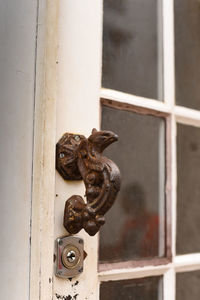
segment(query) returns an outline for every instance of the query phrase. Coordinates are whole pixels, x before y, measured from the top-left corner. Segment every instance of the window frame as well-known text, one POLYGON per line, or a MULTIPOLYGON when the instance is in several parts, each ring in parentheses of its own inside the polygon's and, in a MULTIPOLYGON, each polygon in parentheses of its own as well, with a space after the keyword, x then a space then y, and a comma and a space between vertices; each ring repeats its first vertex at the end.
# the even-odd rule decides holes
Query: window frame
POLYGON ((172 247, 171 224, 171 172, 170 142, 171 126, 171 121, 170 114, 152 109, 141 107, 127 103, 119 101, 104 99, 100 98, 101 106, 105 106, 120 110, 138 113, 138 114, 143 115, 150 115, 155 117, 159 117, 165 119, 165 153, 164 151, 165 159, 165 169, 166 167, 165 176, 165 194, 164 207, 165 221, 164 225, 165 229, 165 253, 164 257, 157 257, 149 259, 145 259, 131 260, 122 262, 112 263, 99 263, 99 271, 101 272, 107 270, 126 268, 130 268, 130 267, 134 268, 144 266, 153 265, 155 266, 160 265, 164 265, 170 263, 172 258, 172 253, 171 251, 172 247))
POLYGON ((162 22, 163 38, 163 80, 164 98, 163 102, 156 100, 137 96, 114 90, 102 88, 100 95, 102 104, 140 113, 151 113, 155 116, 162 116, 166 118, 167 126, 166 140, 167 170, 167 180, 166 187, 167 197, 166 201, 167 219, 167 245, 170 245, 172 252, 168 251, 166 259, 155 259, 151 261, 143 261, 101 265, 99 268, 99 280, 102 281, 129 279, 163 275, 163 282, 164 300, 175 300, 176 294, 176 273, 200 270, 200 253, 194 253, 182 255, 176 255, 176 233, 177 199, 177 155, 176 151, 177 123, 200 127, 200 111, 177 105, 175 102, 175 65, 174 9, 174 0, 163 0, 161 5, 163 18, 162 22))

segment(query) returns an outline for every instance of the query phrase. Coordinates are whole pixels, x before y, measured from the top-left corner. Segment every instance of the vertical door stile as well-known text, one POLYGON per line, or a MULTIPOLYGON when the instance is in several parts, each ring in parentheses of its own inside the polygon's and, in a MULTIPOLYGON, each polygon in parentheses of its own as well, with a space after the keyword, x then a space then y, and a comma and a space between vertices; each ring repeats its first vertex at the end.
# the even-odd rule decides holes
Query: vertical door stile
MULTIPOLYGON (((98 129, 100 121, 99 102, 101 70, 102 25, 102 1, 96 0, 77 1, 71 0, 60 0, 59 25, 59 35, 58 74, 58 89, 56 135, 57 142, 65 132, 82 134, 88 137, 94 127, 98 129)), ((90 237, 82 231, 76 235, 84 239, 85 249, 87 256, 84 262, 84 272, 79 276, 71 280, 61 279, 54 277, 54 299, 69 299, 98 299, 98 271, 97 267, 98 259, 97 255, 98 251, 98 235, 90 237)), ((54 239, 67 235, 66 231, 63 226, 63 217, 65 201, 71 196, 75 194, 84 196, 84 190, 82 181, 78 182, 65 181, 56 171, 55 222, 55 226, 54 239)))

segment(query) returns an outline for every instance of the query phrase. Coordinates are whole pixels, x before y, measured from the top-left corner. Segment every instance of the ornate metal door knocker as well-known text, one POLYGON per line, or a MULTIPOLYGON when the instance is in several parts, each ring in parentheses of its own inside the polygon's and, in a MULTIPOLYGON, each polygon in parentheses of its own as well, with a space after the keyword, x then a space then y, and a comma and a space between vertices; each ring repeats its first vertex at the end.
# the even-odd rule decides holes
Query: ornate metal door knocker
POLYGON ((118 136, 112 132, 108 131, 98 131, 94 128, 91 135, 87 139, 82 135, 78 135, 66 133, 63 136, 58 142, 56 146, 56 168, 62 177, 66 180, 79 180, 83 179, 86 189, 86 203, 80 195, 74 195, 66 201, 64 213, 64 226, 70 234, 77 234, 83 227, 87 233, 92 236, 96 234, 105 222, 105 214, 112 206, 120 189, 120 171, 114 162, 102 155, 102 153, 109 145, 118 140, 118 136))

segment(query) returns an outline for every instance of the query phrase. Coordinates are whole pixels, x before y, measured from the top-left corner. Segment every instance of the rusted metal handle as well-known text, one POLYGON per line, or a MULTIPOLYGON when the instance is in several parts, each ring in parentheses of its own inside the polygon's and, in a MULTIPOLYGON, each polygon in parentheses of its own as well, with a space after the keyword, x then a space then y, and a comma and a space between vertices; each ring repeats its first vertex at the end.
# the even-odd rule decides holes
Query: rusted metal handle
POLYGON ((120 171, 114 162, 102 155, 103 150, 109 146, 109 145, 118 140, 118 136, 112 132, 108 131, 98 131, 94 128, 91 135, 87 139, 82 135, 74 135, 66 132, 56 145, 56 167, 61 176, 66 180, 79 180, 83 179, 86 189, 86 203, 81 196, 77 195, 72 196, 66 201, 64 213, 64 226, 70 234, 77 234, 83 227, 87 233, 92 236, 96 234, 105 222, 105 214, 112 206, 120 189, 120 171))

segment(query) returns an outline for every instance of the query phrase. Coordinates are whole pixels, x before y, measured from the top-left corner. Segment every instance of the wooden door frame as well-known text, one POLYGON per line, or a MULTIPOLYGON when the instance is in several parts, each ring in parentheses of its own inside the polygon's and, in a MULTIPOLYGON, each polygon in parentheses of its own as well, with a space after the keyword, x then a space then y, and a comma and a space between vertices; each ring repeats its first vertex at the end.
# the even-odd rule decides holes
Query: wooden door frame
POLYGON ((41 299, 46 300, 52 299, 53 283, 53 264, 54 242, 54 206, 55 184, 55 146, 56 124, 57 77, 57 57, 58 17, 59 1, 39 0, 38 15, 36 69, 35 106, 33 165, 33 187, 32 200, 31 233, 30 282, 30 300, 41 299))

